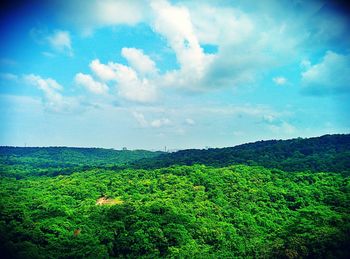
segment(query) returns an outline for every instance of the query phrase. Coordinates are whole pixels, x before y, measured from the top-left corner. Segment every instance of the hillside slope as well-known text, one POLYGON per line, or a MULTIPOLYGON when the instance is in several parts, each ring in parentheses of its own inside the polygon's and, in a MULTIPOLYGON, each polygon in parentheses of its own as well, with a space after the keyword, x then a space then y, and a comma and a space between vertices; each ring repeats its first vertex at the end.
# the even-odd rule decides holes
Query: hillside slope
POLYGON ((159 168, 174 165, 186 165, 201 164, 215 166, 226 166, 234 164, 260 165, 269 168, 275 168, 287 171, 303 171, 307 170, 316 171, 327 171, 340 172, 346 174, 350 174, 350 134, 327 135, 319 137, 303 139, 301 138, 286 140, 278 140, 260 141, 241 145, 233 147, 208 149, 204 150, 192 149, 179 151, 174 153, 168 153, 149 159, 144 159, 132 162, 132 165, 136 168, 159 168))
POLYGON ((69 174, 73 172, 88 168, 112 166, 117 167, 123 167, 127 164, 133 161, 142 159, 156 157, 164 152, 154 152, 143 150, 118 150, 98 148, 85 148, 63 147, 8 147, 2 146, 0 149, 0 172, 1 176, 12 176, 18 178, 32 175, 41 175, 52 176, 64 174, 69 174))
POLYGON ((4 258, 349 258, 350 205, 350 185, 349 178, 337 173, 297 172, 292 174, 277 170, 266 169, 261 167, 241 165, 217 168, 200 165, 178 166, 153 170, 132 170, 128 169, 119 171, 100 169, 93 169, 64 176, 50 177, 31 177, 18 180, 6 177, 0 179, 0 249, 4 258))
POLYGON ((95 165, 118 164, 126 163, 143 158, 152 158, 164 152, 154 152, 143 150, 120 150, 97 148, 87 148, 65 147, 8 147, 2 146, 0 149, 0 155, 2 159, 6 159, 10 161, 29 163, 41 163, 73 164, 78 165, 83 163, 86 165, 95 165))
POLYGON ((26 148, 0 147, 0 252, 4 258, 216 258, 349 258, 350 208, 349 156, 350 135, 328 135, 317 138, 303 139, 262 141, 229 148, 202 150, 187 150, 166 154, 159 152, 56 147, 48 148, 26 148), (195 164, 207 164, 212 166, 201 165, 179 166, 173 164, 195 164), (281 168, 298 171, 294 173, 272 168, 281 168), (258 164, 262 166, 249 166, 241 164, 258 164), (165 165, 169 167, 153 169, 165 165))

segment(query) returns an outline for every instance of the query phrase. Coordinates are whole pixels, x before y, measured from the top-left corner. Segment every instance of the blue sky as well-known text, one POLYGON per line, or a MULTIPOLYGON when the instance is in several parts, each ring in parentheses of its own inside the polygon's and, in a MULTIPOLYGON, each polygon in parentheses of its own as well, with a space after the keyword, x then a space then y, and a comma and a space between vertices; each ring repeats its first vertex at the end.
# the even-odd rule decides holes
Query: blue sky
POLYGON ((70 146, 142 149, 175 149, 231 146, 242 143, 266 139, 281 139, 316 136, 335 133, 349 133, 350 125, 350 23, 345 5, 332 1, 275 0, 255 1, 146 1, 80 0, 64 1, 44 1, 14 2, 2 10, 1 21, 0 78, 0 145, 31 146, 70 146))

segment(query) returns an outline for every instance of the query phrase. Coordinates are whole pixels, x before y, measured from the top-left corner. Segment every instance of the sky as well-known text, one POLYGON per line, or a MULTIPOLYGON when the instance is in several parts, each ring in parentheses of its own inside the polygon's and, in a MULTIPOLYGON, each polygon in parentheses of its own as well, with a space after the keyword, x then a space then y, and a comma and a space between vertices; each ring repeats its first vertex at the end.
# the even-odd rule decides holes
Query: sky
POLYGON ((269 139, 284 139, 350 132, 350 18, 347 6, 341 1, 286 0, 178 1, 162 0, 146 1, 90 0, 33 0, 29 1, 10 1, 2 3, 0 27, 0 145, 23 146, 70 146, 162 150, 232 146, 243 143, 269 139))

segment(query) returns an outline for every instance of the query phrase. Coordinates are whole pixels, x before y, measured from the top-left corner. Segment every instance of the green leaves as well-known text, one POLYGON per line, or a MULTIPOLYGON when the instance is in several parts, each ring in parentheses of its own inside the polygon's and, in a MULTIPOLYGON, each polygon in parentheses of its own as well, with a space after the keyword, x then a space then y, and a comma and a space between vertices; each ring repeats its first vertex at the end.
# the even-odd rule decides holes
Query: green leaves
POLYGON ((220 168, 207 167, 202 165, 178 166, 153 170, 116 170, 94 169, 77 172, 67 176, 47 177, 31 177, 18 180, 5 177, 1 178, 0 225, 2 249, 8 250, 9 256, 17 256, 38 258, 125 257, 163 257, 195 257, 214 258, 237 257, 319 257, 325 254, 329 256, 343 256, 348 254, 348 234, 350 230, 349 179, 341 174, 304 172, 288 173, 278 170, 271 170, 257 166, 232 166, 220 168), (122 201, 104 206, 95 205, 100 198, 122 201), (77 229, 81 230, 78 235, 74 234, 77 229))

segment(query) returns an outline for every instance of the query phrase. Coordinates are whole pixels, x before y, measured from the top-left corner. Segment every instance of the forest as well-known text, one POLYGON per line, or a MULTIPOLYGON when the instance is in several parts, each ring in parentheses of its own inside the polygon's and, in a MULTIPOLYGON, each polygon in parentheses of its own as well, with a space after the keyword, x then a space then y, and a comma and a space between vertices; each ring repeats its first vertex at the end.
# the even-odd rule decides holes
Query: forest
POLYGON ((196 149, 183 150, 173 153, 166 153, 150 159, 145 158, 132 164, 138 168, 159 168, 172 165, 184 165, 203 164, 213 166, 227 166, 233 164, 260 165, 269 168, 277 168, 286 171, 303 171, 307 170, 316 171, 325 171, 340 172, 347 175, 350 175, 350 134, 340 134, 336 135, 325 135, 320 137, 304 139, 300 138, 287 140, 278 140, 260 141, 227 148, 212 148, 200 150, 196 149))
POLYGON ((350 134, 344 135, 328 135, 316 138, 302 139, 261 141, 228 148, 197 150, 185 150, 172 153, 159 152, 58 147, 38 148, 0 147, 0 248, 4 258, 225 258, 350 258, 350 134))

